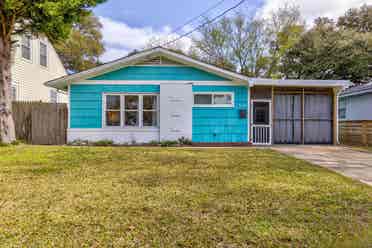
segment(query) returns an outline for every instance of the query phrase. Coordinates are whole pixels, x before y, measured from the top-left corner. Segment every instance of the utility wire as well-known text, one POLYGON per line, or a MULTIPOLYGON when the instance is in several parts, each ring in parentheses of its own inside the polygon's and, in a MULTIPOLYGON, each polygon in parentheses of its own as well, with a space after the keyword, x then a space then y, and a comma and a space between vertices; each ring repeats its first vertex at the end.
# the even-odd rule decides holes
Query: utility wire
POLYGON ((193 23, 193 22, 201 17, 202 17, 206 14, 220 5, 227 0, 221 0, 214 5, 209 8, 196 17, 192 18, 186 22, 182 25, 176 28, 171 32, 167 35, 170 35, 177 32, 177 31, 181 30, 181 29, 189 24, 193 23))
POLYGON ((222 13, 215 17, 210 20, 207 21, 197 27, 186 33, 170 41, 163 44, 163 46, 167 46, 189 35, 193 33, 203 27, 212 23, 218 19, 225 15, 229 12, 235 9, 244 3, 247 0, 241 0, 240 2, 228 9, 222 12, 222 13))

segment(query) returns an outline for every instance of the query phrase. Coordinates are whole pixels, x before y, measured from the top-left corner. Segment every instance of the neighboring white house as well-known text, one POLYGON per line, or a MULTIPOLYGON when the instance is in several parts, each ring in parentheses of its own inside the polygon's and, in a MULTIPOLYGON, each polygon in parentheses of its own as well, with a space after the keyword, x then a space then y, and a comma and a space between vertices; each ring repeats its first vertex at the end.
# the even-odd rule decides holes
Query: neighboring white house
POLYGON ((349 88, 342 92, 339 98, 339 116, 340 120, 354 121, 363 120, 372 120, 372 82, 367 84, 353 87, 349 88))
POLYGON ((54 102, 67 102, 68 98, 66 92, 60 91, 44 85, 45 82, 59 77, 67 75, 67 73, 61 61, 54 48, 47 38, 41 36, 37 37, 29 35, 23 35, 15 37, 18 42, 14 44, 12 67, 11 66, 12 76, 12 97, 14 101, 31 101, 54 102))

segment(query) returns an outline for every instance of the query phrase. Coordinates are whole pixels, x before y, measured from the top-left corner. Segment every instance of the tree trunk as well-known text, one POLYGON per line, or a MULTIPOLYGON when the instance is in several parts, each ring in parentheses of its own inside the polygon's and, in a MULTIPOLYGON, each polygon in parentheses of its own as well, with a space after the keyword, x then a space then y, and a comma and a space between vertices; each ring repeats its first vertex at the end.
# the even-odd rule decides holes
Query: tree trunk
POLYGON ((15 128, 14 121, 12 115, 12 110, 11 87, 11 47, 12 45, 10 36, 4 37, 0 35, 0 142, 8 144, 12 142, 16 139, 15 134, 15 128))

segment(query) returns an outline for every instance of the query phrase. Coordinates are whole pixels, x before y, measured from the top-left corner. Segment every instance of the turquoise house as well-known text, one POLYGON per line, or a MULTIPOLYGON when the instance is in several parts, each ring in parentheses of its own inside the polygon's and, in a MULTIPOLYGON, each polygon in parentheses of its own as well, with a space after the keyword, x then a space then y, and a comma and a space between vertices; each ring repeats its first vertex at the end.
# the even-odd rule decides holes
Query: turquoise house
POLYGON ((345 81, 281 80, 252 79, 238 73, 229 71, 163 48, 158 47, 137 53, 92 69, 46 82, 47 86, 69 91, 69 127, 67 131, 68 141, 81 140, 111 140, 118 144, 129 143, 147 143, 152 141, 175 140, 183 137, 198 143, 248 144, 299 143, 336 143, 335 124, 338 118, 333 113, 336 104, 334 100, 340 90, 350 83, 345 81), (303 109, 309 109, 309 121, 303 109), (319 133, 319 126, 323 131, 319 133))

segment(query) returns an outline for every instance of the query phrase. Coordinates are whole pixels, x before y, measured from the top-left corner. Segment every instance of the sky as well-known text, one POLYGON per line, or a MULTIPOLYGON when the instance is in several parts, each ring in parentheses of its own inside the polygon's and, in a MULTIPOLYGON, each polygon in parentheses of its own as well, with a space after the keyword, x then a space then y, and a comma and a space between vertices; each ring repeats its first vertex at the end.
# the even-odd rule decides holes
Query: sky
MULTIPOLYGON (((192 18, 196 17, 209 8, 218 4, 218 6, 208 13, 207 17, 212 18, 238 3, 241 0, 159 0, 155 1, 151 0, 107 0, 107 2, 98 6, 94 9, 94 13, 98 16, 103 26, 102 33, 106 51, 101 59, 104 63, 126 55, 131 51, 135 49, 143 49, 148 43, 150 39, 155 38, 165 40, 171 40, 186 32, 191 30, 199 25, 204 20, 200 18, 192 23, 184 27, 176 33, 172 33, 173 30, 181 26, 192 18)), ((290 0, 289 2, 298 5, 301 12, 307 23, 312 23, 315 18, 321 16, 326 16, 332 18, 336 18, 346 12, 347 8, 358 7, 364 4, 372 4, 372 0, 290 0)), ((283 4, 284 0, 246 0, 237 10, 245 13, 251 16, 265 17, 278 8, 283 4)), ((191 42, 190 38, 183 38, 180 43, 185 50, 190 46, 191 42)))

